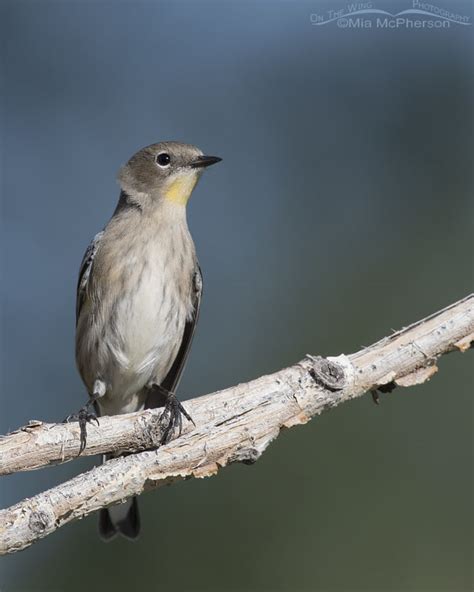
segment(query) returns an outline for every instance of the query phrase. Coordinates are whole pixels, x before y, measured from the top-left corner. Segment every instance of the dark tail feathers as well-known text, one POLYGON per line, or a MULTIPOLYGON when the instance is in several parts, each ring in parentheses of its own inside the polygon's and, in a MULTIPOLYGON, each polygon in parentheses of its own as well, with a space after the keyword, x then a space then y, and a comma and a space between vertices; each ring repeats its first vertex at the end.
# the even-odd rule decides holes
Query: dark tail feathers
POLYGON ((132 540, 138 537, 140 530, 140 519, 137 499, 135 496, 132 500, 121 505, 108 508, 101 509, 99 513, 99 534, 104 541, 109 541, 118 534, 132 540))

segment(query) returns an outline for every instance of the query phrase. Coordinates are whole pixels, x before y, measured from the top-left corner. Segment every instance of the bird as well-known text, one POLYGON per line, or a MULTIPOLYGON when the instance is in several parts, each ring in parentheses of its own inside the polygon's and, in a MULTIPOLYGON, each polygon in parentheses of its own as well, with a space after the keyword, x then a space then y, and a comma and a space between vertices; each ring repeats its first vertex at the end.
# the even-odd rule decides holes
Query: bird
MULTIPOLYGON (((171 141, 165 141, 146 146, 133 155, 119 171, 120 194, 115 211, 103 230, 96 235, 88 247, 82 260, 77 286, 76 311, 76 366, 89 395, 88 401, 72 419, 79 421, 81 437, 80 454, 86 445, 88 423, 101 416, 128 413, 159 406, 163 407, 161 444, 166 444, 177 429, 181 433, 183 416, 189 421, 193 420, 176 397, 176 390, 186 362, 199 314, 202 292, 202 275, 193 241, 187 224, 186 205, 204 169, 223 159, 206 155, 194 145, 171 141)), ((140 532, 140 522, 137 501, 136 497, 120 505, 101 509, 99 517, 99 533, 106 542, 118 534, 134 540, 140 532)))

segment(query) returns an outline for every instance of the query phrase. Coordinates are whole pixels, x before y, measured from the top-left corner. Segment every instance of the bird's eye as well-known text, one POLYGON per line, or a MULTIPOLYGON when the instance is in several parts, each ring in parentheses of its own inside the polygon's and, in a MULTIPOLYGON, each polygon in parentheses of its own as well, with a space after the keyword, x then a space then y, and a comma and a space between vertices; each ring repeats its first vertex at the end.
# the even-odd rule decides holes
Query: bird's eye
POLYGON ((170 155, 167 153, 161 153, 157 155, 156 160, 157 164, 162 167, 164 167, 169 166, 171 159, 170 155))

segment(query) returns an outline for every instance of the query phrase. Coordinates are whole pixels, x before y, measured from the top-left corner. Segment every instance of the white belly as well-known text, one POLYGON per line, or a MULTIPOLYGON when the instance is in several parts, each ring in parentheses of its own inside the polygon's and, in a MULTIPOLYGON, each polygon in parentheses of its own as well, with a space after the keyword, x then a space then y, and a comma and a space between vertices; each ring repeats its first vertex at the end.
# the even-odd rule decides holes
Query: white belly
POLYGON ((181 342, 188 311, 187 303, 182 301, 172 278, 156 269, 148 271, 138 282, 138 286, 127 295, 123 295, 115 304, 110 326, 110 331, 106 332, 105 340, 111 357, 107 364, 111 387, 114 397, 126 398, 149 384, 162 382, 174 360, 181 342))
POLYGON ((117 308, 114 318, 118 329, 119 337, 114 346, 113 339, 111 346, 113 353, 121 367, 131 373, 141 375, 156 363, 159 352, 168 345, 171 336, 166 333, 164 319, 167 314, 171 314, 172 304, 169 300, 160 302, 159 296, 162 292, 163 286, 162 278, 157 274, 150 274, 140 282, 139 290, 122 298, 117 304, 117 308))

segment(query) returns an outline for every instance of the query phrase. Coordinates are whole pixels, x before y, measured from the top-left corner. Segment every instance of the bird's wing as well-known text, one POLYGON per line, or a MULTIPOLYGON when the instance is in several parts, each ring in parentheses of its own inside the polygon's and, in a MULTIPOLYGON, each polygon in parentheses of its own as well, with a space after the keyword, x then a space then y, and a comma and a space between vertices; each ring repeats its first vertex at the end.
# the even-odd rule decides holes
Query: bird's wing
POLYGON ((166 376, 160 385, 160 387, 168 392, 175 392, 182 374, 189 352, 199 315, 202 293, 202 274, 199 265, 197 265, 193 280, 193 314, 191 319, 186 322, 182 340, 178 353, 171 367, 166 376))
POLYGON ((99 245, 101 239, 105 231, 100 231, 93 239, 89 245, 85 253, 81 263, 77 285, 76 306, 76 326, 77 324, 82 307, 86 299, 86 292, 93 264, 99 245))

